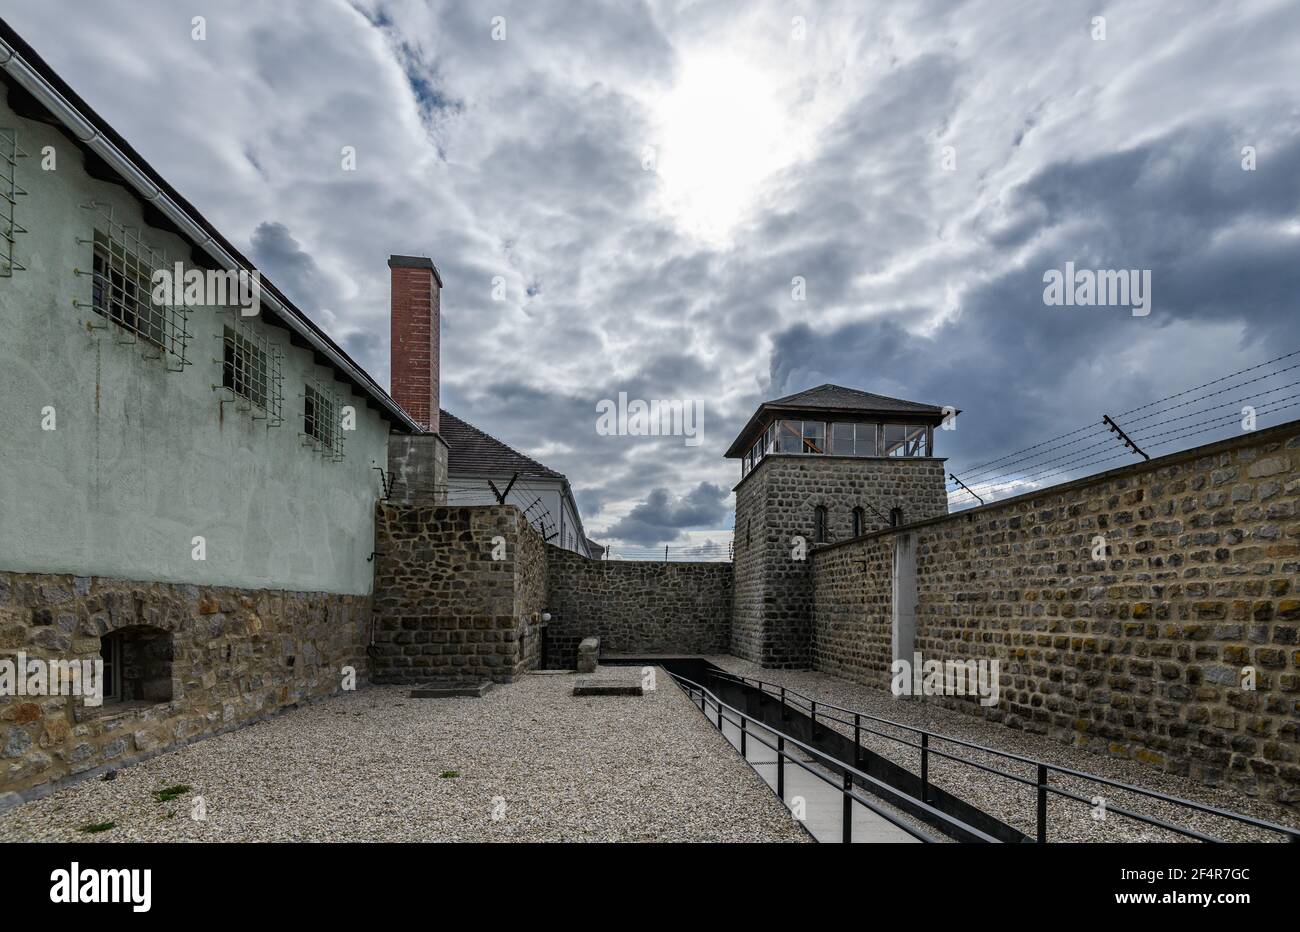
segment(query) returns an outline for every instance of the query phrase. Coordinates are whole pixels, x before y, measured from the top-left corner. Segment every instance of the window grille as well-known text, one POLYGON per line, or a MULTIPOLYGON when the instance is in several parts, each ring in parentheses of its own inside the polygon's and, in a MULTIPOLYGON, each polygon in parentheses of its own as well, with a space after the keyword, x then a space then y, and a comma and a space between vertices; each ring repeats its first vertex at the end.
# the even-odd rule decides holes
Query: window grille
POLYGON ((11 277, 14 271, 26 271, 26 267, 17 261, 15 254, 16 236, 27 231, 16 222, 17 197, 28 194, 17 183, 17 160, 28 156, 18 145, 16 129, 0 128, 0 277, 11 277))
POLYGON ((190 338, 187 310, 182 303, 155 303, 153 297, 155 271, 175 272, 165 253, 148 245, 135 228, 125 226, 114 219, 111 205, 92 203, 84 206, 96 214, 91 240, 78 239, 78 244, 91 246, 91 272, 76 269, 77 274, 92 276, 91 303, 75 302, 77 307, 88 308, 117 325, 129 336, 122 343, 142 343, 154 352, 149 358, 167 357, 167 369, 178 372, 189 364, 187 349, 190 338))
POLYGON ((283 380, 282 375, 282 351, 266 334, 254 329, 236 317, 233 323, 225 325, 221 336, 222 356, 218 361, 222 368, 222 382, 212 388, 222 393, 221 404, 232 403, 236 409, 250 411, 254 420, 265 420, 268 428, 282 425, 283 380))
POLYGON ((305 387, 303 417, 303 439, 336 462, 343 458, 343 437, 339 420, 340 408, 337 395, 322 382, 315 380, 305 387))

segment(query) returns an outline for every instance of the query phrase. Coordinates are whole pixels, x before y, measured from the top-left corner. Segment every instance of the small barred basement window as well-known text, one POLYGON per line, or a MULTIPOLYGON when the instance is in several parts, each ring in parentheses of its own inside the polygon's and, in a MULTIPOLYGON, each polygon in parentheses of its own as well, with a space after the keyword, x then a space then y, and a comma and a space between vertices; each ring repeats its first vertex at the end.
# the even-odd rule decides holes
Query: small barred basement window
POLYGON ((854 507, 852 514, 852 536, 856 537, 862 535, 865 531, 865 514, 863 508, 859 507, 854 507))
POLYGON ((101 637, 101 655, 104 665, 104 697, 106 704, 131 702, 155 704, 171 701, 173 695, 172 680, 173 647, 171 634, 158 628, 138 626, 123 629, 101 637))
POLYGON ((827 541, 827 507, 818 505, 815 510, 815 517, 814 540, 818 543, 823 543, 827 541))
POLYGON ((267 420, 269 426, 279 426, 281 419, 282 385, 280 350, 266 337, 248 327, 237 324, 224 326, 222 341, 222 388, 227 396, 224 400, 251 411, 254 418, 267 420))

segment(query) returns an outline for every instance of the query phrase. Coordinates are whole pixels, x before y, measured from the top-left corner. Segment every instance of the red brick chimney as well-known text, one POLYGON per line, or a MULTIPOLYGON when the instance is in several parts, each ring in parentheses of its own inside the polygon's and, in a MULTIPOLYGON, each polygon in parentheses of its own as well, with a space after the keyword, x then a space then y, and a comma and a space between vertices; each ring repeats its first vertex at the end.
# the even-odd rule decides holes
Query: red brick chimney
POLYGON ((442 284, 438 271, 429 258, 392 255, 388 261, 391 279, 390 395, 418 423, 431 432, 439 432, 440 388, 440 292, 442 284))

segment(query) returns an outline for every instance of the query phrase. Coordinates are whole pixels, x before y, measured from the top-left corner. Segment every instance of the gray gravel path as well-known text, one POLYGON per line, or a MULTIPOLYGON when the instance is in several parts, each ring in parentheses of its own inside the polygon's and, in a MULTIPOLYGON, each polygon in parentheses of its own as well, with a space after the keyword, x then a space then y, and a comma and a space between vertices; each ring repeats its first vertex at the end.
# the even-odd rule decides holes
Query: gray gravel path
POLYGON ((478 699, 413 700, 399 687, 374 687, 305 707, 239 731, 215 737, 121 770, 113 781, 93 780, 74 785, 0 815, 0 841, 810 841, 772 794, 660 670, 659 689, 642 697, 572 697, 573 675, 531 675, 478 699), (156 791, 182 783, 192 788, 168 803, 155 800, 156 791), (80 834, 78 827, 111 821, 115 827, 96 834, 80 834), (190 818, 198 795, 206 807, 206 822, 190 818))
MULTIPOLYGON (((1108 757, 929 703, 894 699, 887 690, 865 686, 819 672, 768 670, 726 654, 706 658, 730 672, 793 688, 819 700, 1005 751, 1300 829, 1300 811, 1244 795, 1229 788, 1215 788, 1178 776, 1162 773, 1137 762, 1108 757)), ((1033 788, 932 756, 929 775, 934 783, 1029 834, 1035 831, 1036 792, 1033 788)), ((1119 806, 1230 841, 1279 841, 1281 836, 1212 815, 1195 813, 1135 794, 1053 774, 1052 782, 1089 798, 1102 795, 1108 806, 1119 806)), ((1049 840, 1083 842, 1136 841, 1184 841, 1186 837, 1111 813, 1102 821, 1094 820, 1091 806, 1059 797, 1049 796, 1049 840)), ((868 734, 863 745, 918 773, 920 752, 868 734)), ((989 755, 977 755, 971 759, 1034 779, 1034 769, 989 755)), ((974 755, 958 746, 932 743, 932 748, 974 755)), ((901 730, 894 733, 915 742, 916 738, 901 730)), ((852 726, 832 725, 851 735, 852 726)))

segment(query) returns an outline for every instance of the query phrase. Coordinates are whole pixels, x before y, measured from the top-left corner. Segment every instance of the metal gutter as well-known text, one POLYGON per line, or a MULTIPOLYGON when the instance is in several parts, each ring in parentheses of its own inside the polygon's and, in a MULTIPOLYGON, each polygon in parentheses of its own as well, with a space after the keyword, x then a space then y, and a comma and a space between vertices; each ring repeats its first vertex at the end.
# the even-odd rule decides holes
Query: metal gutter
MULTIPOLYGON (((12 27, 0 19, 0 69, 50 111, 79 142, 106 162, 133 188, 139 197, 156 208, 222 269, 257 271, 214 232, 215 228, 197 212, 178 203, 153 177, 156 173, 146 165, 142 167, 122 150, 93 119, 87 116, 56 87, 11 43, 12 27)), ((426 433, 360 366, 350 360, 267 280, 263 279, 262 300, 268 302, 278 317, 334 366, 362 387, 393 419, 413 433, 426 433)))

